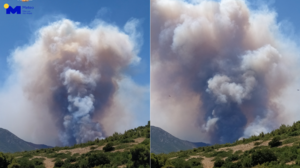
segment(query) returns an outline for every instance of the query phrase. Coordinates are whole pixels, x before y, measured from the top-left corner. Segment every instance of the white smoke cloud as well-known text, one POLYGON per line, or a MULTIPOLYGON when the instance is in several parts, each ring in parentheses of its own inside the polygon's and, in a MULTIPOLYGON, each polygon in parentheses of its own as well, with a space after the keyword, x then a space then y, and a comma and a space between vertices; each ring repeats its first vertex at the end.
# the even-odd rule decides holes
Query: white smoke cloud
POLYGON ((300 118, 297 112, 300 108, 295 101, 300 98, 296 88, 298 87, 300 82, 299 55, 298 45, 282 33, 281 24, 276 21, 276 12, 269 10, 267 7, 253 10, 248 7, 249 2, 244 0, 224 0, 218 1, 200 0, 195 1, 173 0, 151 0, 151 121, 153 125, 160 127, 180 138, 195 141, 201 141, 213 143, 221 143, 232 142, 241 137, 256 133, 257 127, 261 131, 269 131, 278 127, 282 124, 291 124, 300 118), (215 114, 210 113, 214 110, 215 114))
POLYGON ((215 96, 216 94, 218 102, 226 103, 228 98, 240 104, 244 98, 249 98, 249 94, 252 90, 253 87, 255 83, 255 78, 253 77, 249 77, 245 78, 245 86, 233 82, 232 83, 230 78, 226 76, 216 75, 213 78, 208 80, 208 91, 212 91, 215 96))
POLYGON ((211 118, 209 117, 207 121, 208 122, 203 125, 203 129, 208 132, 213 131, 214 131, 214 130, 216 126, 216 122, 218 121, 218 118, 211 118))
POLYGON ((68 145, 76 143, 81 143, 98 138, 102 138, 117 131, 121 132, 134 126, 136 113, 145 106, 145 102, 135 103, 149 94, 145 91, 136 93, 136 90, 147 90, 147 86, 140 86, 130 79, 131 83, 125 88, 133 93, 126 98, 133 102, 136 106, 121 103, 119 92, 124 92, 123 81, 128 81, 129 74, 125 74, 125 70, 128 66, 138 64, 141 59, 138 54, 142 39, 141 35, 136 29, 139 23, 137 19, 129 20, 122 29, 99 20, 95 21, 91 27, 84 26, 79 23, 66 19, 61 19, 37 30, 35 40, 30 44, 15 49, 10 56, 10 61, 13 71, 5 87, 0 89, 0 105, 5 104, 1 113, 0 127, 6 128, 26 140, 36 143, 45 143, 51 145, 68 145), (20 123, 12 124, 4 120, 16 120, 20 123), (106 122, 105 121, 119 122, 118 124, 106 122), (22 119, 14 119, 19 116, 22 119), (16 108, 14 103, 19 104, 16 108), (119 127, 120 123, 124 126, 119 127))

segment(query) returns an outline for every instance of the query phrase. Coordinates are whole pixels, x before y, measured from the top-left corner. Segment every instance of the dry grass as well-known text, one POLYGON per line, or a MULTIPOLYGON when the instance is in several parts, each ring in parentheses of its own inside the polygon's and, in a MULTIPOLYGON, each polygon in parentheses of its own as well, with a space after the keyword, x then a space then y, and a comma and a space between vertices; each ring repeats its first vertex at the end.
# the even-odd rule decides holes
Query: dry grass
POLYGON ((201 156, 191 156, 188 158, 184 160, 187 161, 194 158, 201 158, 201 156))
POLYGON ((212 160, 215 158, 209 158, 203 157, 202 164, 203 164, 203 168, 213 168, 214 166, 214 162, 212 160))
POLYGON ((259 145, 257 146, 268 146, 268 143, 271 141, 264 141, 266 142, 259 141, 255 141, 247 144, 242 144, 230 147, 226 147, 218 149, 217 151, 227 151, 232 150, 234 152, 241 150, 243 152, 248 151, 246 150, 250 150, 255 147, 257 147, 253 144, 256 142, 263 142, 259 145))
POLYGON ((285 144, 278 147, 278 148, 287 147, 285 146, 290 147, 294 145, 294 143, 293 143, 288 143, 290 144, 285 144))
POLYGON ((296 163, 295 161, 290 161, 292 162, 287 162, 286 165, 292 165, 296 163))
POLYGON ((135 143, 141 143, 142 142, 147 138, 142 137, 134 139, 135 143))
POLYGON ((171 157, 173 158, 168 158, 171 160, 178 158, 179 157, 171 157))
POLYGON ((45 168, 53 168, 55 163, 52 161, 55 159, 50 159, 46 157, 40 156, 35 156, 31 159, 38 158, 44 158, 45 160, 43 162, 45 166, 45 168))
MULTIPOLYGON (((82 154, 84 154, 89 152, 92 150, 89 148, 94 147, 96 147, 98 148, 93 149, 96 150, 103 150, 103 147, 106 145, 100 146, 99 147, 96 146, 98 145, 92 145, 94 146, 90 146, 82 148, 77 148, 73 149, 63 150, 58 151, 58 153, 64 153, 71 152, 72 155, 77 153, 81 155, 82 154)), ((140 143, 142 142, 147 138, 142 137, 134 139, 135 142, 133 143, 127 143, 130 145, 135 145, 140 143)), ((119 149, 111 152, 115 152, 119 151, 122 152, 126 149, 119 149)), ((116 147, 115 145, 114 147, 116 147)))
MULTIPOLYGON (((72 155, 76 153, 81 154, 79 155, 84 154, 89 152, 92 150, 89 148, 94 147, 98 147, 95 145, 91 146, 90 146, 82 148, 77 148, 65 150, 61 150, 57 152, 60 153, 66 153, 71 152, 72 155)), ((99 148, 101 148, 102 151, 103 146, 102 146, 95 149, 96 150, 99 148)))

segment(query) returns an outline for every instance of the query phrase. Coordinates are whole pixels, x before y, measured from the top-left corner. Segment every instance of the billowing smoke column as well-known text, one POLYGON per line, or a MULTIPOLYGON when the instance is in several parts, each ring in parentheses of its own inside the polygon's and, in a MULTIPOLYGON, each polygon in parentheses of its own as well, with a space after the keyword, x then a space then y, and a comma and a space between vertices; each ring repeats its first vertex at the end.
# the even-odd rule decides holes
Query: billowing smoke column
POLYGON ((232 0, 188 2, 179 0, 152 0, 151 5, 151 116, 152 124, 163 128, 179 138, 194 141, 202 141, 212 143, 221 143, 232 142, 242 137, 246 137, 263 132, 268 132, 278 127, 282 124, 289 124, 300 119, 299 113, 300 108, 296 99, 300 100, 300 92, 296 91, 300 87, 299 72, 299 54, 294 43, 281 33, 281 25, 276 23, 276 13, 264 8, 256 11, 248 9, 247 2, 240 0, 232 0))
MULTIPOLYGON (((137 56, 139 47, 137 44, 140 36, 136 31, 137 20, 131 20, 125 25, 124 30, 100 21, 95 22, 93 27, 85 27, 76 22, 65 19, 63 19, 42 28, 38 31, 32 44, 16 49, 9 60, 13 66, 14 72, 14 77, 16 88, 19 88, 21 97, 15 98, 20 107, 23 107, 18 116, 22 116, 26 113, 32 114, 31 122, 35 122, 34 127, 44 127, 43 132, 50 135, 46 137, 52 141, 43 141, 39 143, 54 144, 53 139, 57 139, 56 145, 71 145, 77 143, 81 143, 98 138, 100 139, 114 132, 128 127, 134 118, 130 111, 120 98, 121 94, 125 92, 119 89, 124 88, 132 91, 132 94, 126 94, 128 99, 134 104, 136 100, 141 98, 145 92, 143 91, 136 95, 134 90, 141 90, 141 86, 134 84, 124 72, 129 65, 138 63, 141 59, 137 56)), ((1 97, 11 95, 17 95, 12 91, 8 91, 8 93, 3 93, 1 97)), ((5 111, 11 111, 14 109, 6 107, 5 111)), ((41 132, 36 138, 44 136, 41 132)), ((26 123, 23 128, 30 127, 26 123)), ((8 87, 12 90, 18 90, 11 87, 8 87)), ((5 104, 2 99, 0 104, 5 104)), ((26 120, 28 115, 24 115, 26 120)), ((34 128, 33 131, 39 128, 34 128)))

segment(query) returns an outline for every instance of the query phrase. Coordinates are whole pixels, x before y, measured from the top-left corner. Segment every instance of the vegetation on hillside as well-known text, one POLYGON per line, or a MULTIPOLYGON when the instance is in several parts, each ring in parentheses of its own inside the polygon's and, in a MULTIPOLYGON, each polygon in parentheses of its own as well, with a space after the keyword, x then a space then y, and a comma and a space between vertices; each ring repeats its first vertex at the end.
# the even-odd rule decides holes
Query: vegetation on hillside
POLYGON ((156 155, 151 152, 151 168, 201 168, 205 166, 203 160, 210 161, 215 168, 219 167, 222 168, 248 168, 252 167, 259 168, 300 168, 300 121, 290 126, 283 125, 279 128, 269 133, 260 133, 260 135, 251 137, 246 139, 238 140, 234 143, 218 144, 212 146, 195 148, 195 149, 177 152, 173 152, 168 154, 162 154, 156 155), (245 144, 252 147, 247 150, 246 151, 245 144))
POLYGON ((148 125, 129 130, 123 134, 115 133, 111 136, 101 140, 98 139, 81 144, 77 144, 70 147, 58 147, 17 153, 9 154, 0 153, 0 168, 4 167, 17 168, 45 168, 45 159, 49 159, 54 162, 54 167, 56 168, 60 167, 67 168, 108 168, 121 166, 129 168, 150 168, 150 121, 148 125), (79 149, 87 149, 87 152, 83 153, 69 152, 73 149, 79 149), (139 143, 135 143, 134 139, 139 139, 139 138, 144 140, 139 143))

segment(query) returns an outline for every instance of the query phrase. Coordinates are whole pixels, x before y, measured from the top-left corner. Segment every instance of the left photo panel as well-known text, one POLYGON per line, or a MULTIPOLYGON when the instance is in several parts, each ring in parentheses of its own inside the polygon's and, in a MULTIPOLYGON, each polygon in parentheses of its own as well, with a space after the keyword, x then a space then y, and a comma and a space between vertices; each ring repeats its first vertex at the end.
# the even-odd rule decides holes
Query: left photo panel
POLYGON ((55 0, 50 1, 28 0, 4 0, 0 12, 0 156, 0 167, 21 167, 48 168, 57 167, 76 168, 107 167, 150 167, 150 43, 150 1, 129 0, 125 2, 116 0, 104 1, 91 0, 87 2, 76 0, 71 2, 55 0))

